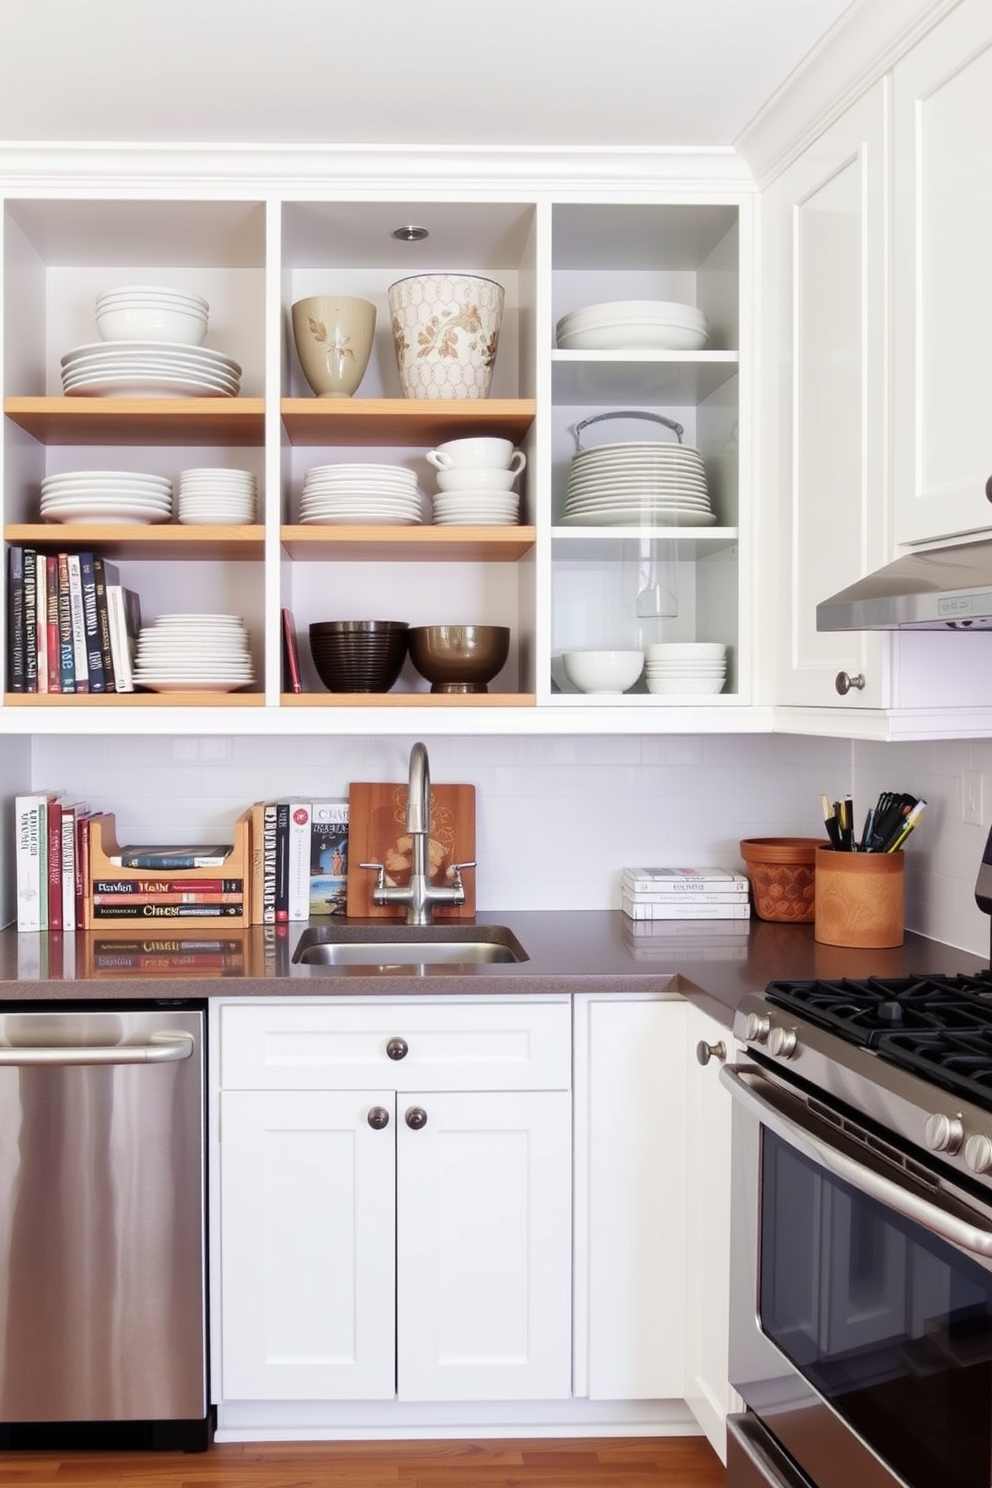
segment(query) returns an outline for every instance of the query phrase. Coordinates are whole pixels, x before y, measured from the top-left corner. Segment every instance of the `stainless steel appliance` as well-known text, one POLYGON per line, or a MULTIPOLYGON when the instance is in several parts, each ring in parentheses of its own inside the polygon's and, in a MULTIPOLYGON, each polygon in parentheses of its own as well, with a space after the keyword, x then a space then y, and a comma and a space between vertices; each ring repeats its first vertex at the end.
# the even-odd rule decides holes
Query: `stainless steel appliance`
POLYGON ((205 1294, 205 1012, 202 1003, 37 1007, 0 1010, 0 1445, 96 1444, 202 1449, 209 1440, 205 1294))
POLYGON ((728 1488, 896 1488, 988 1488, 992 1480, 992 974, 971 976, 774 983, 742 1000, 733 1028, 747 1055, 720 1073, 734 1096, 731 1380, 748 1409, 729 1423, 728 1488))

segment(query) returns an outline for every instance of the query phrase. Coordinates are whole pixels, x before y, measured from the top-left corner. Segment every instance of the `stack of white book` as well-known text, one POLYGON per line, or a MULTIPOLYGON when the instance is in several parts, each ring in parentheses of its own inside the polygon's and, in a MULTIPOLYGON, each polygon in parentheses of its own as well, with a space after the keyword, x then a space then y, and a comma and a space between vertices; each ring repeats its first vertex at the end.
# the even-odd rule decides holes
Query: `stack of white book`
POLYGON ((721 920, 746 921, 750 916, 749 886, 746 874, 738 871, 706 867, 635 867, 622 870, 622 910, 633 922, 649 922, 663 920, 721 920))

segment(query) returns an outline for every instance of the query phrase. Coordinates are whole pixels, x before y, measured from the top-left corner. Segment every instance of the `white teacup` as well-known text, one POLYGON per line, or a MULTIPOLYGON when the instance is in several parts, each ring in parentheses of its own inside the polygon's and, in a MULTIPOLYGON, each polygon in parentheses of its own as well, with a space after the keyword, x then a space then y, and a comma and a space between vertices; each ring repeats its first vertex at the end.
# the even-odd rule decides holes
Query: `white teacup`
POLYGON ((486 467, 508 470, 518 473, 526 466, 526 457, 522 451, 514 450, 513 441, 494 437, 474 437, 448 441, 427 452, 427 460, 438 469, 449 469, 459 466, 478 468, 486 467))
POLYGON ((516 472, 507 469, 488 467, 470 467, 461 465, 448 469, 439 469, 437 476, 438 489, 443 493, 457 490, 510 491, 516 477, 516 472))

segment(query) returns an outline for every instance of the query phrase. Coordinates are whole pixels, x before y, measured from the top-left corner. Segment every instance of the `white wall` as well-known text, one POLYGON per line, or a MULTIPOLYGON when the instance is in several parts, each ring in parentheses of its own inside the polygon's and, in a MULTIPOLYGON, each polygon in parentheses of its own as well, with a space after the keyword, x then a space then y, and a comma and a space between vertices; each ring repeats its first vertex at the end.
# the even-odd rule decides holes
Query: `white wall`
MULTIPOLYGON (((973 885, 989 828, 961 821, 961 781, 965 771, 983 776, 985 819, 992 817, 992 743, 862 744, 787 736, 427 737, 434 781, 473 783, 477 790, 478 908, 618 908, 620 869, 641 862, 740 866, 738 843, 743 836, 822 835, 820 796, 853 792, 860 816, 883 789, 904 789, 925 797, 929 807, 907 846, 907 926, 983 957, 989 954, 989 920, 974 906, 973 885)), ((222 833, 250 801, 281 796, 345 796, 350 780, 405 780, 411 738, 126 739, 38 737, 32 743, 30 784, 37 789, 63 789, 115 813, 124 840, 206 839, 222 833)), ((25 740, 0 740, 5 782, 25 773, 25 740)))
MULTIPOLYGON (((434 782, 472 783, 477 789, 477 902, 480 908, 618 908, 620 869, 639 863, 739 865, 738 839, 756 835, 820 835, 820 791, 844 792, 850 777, 850 746, 844 742, 744 735, 707 737, 426 738, 434 782)), ((34 739, 33 787, 66 790, 116 814, 119 840, 204 840, 228 829, 235 816, 252 800, 289 795, 317 798, 346 795, 350 780, 406 780, 409 738, 141 739, 74 738, 71 744, 46 737, 34 739)))

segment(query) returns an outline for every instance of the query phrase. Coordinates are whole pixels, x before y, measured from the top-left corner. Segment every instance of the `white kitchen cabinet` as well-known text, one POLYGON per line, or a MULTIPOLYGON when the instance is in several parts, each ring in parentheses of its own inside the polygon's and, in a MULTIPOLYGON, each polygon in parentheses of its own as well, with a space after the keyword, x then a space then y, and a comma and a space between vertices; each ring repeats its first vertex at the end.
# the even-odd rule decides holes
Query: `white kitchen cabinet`
POLYGON ((593 1400, 682 1400, 684 1393, 686 1230, 686 1005, 680 1000, 642 1000, 590 995, 575 997, 575 1079, 576 1291, 575 1393, 593 1400))
POLYGON ((731 1176, 731 1097, 718 1078, 723 1057, 731 1057, 732 1037, 724 1025, 690 1004, 686 1010, 687 1103, 687 1261, 685 1277, 686 1334, 685 1365, 685 1399, 721 1460, 726 1461, 726 1415, 740 1407, 728 1381, 731 1176), (696 1057, 699 1045, 709 1057, 705 1065, 696 1057))
POLYGON ((221 1020, 220 1187, 221 1393, 224 1400, 318 1400, 481 1401, 567 1398, 571 1387, 571 1123, 570 1018, 567 1004, 439 1006, 309 1004, 224 1008, 221 1020))
POLYGON ((992 396, 992 376, 984 331, 992 318, 992 284, 988 271, 988 246, 992 232, 992 183, 983 161, 984 144, 992 131, 992 13, 984 0, 962 0, 893 68, 894 252, 893 383, 894 399, 893 512, 895 542, 902 544, 924 543, 951 536, 992 531, 992 507, 989 503, 992 451, 988 412, 992 396))
POLYGON ((780 581, 773 638, 777 653, 776 700, 789 706, 881 707, 886 701, 887 639, 871 632, 818 633, 815 605, 886 562, 887 364, 887 239, 888 197, 886 85, 880 82, 828 129, 773 183, 763 197, 763 276, 766 323, 765 366, 769 395, 762 422, 776 463, 777 517, 768 527, 776 542, 780 581), (835 680, 841 672, 865 684, 839 695, 835 680))

